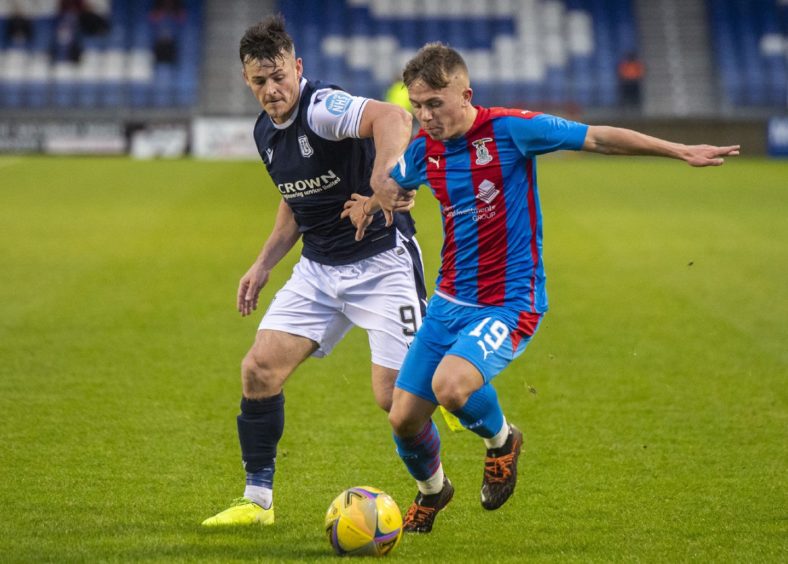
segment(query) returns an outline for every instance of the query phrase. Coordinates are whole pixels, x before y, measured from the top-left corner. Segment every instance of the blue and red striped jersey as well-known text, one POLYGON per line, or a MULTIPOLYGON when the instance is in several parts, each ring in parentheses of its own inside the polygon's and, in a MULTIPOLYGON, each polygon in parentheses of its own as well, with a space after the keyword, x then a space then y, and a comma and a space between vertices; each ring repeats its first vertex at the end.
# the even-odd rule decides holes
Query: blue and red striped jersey
POLYGON ((424 184, 428 185, 440 203, 444 235, 441 266, 435 291, 451 299, 473 305, 506 305, 525 311, 540 313, 547 310, 544 267, 542 259, 542 221, 536 177, 536 155, 564 149, 581 150, 589 126, 550 115, 514 109, 477 107, 478 115, 468 132, 460 138, 438 141, 432 139, 421 130, 390 175, 405 189, 415 189, 424 184))

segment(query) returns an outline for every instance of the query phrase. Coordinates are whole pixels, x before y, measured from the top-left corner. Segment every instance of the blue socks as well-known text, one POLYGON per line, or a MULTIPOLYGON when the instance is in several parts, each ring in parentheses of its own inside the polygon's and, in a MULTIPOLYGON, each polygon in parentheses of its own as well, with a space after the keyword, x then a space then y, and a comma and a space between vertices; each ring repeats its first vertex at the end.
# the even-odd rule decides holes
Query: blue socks
MULTIPOLYGON (((441 441, 438 431, 434 423, 430 419, 415 437, 400 437, 394 434, 398 454, 403 461, 411 475, 417 480, 421 494, 430 494, 439 492, 442 486, 443 476, 440 458, 441 441)), ((464 426, 485 439, 485 444, 491 449, 490 440, 500 442, 500 436, 505 441, 508 429, 504 430, 505 420, 498 399, 497 393, 491 384, 486 384, 471 395, 465 405, 460 409, 453 412, 460 420, 464 426)))
POLYGON ((495 436, 502 428, 504 424, 504 417, 498 399, 497 393, 492 385, 487 383, 471 395, 465 405, 452 413, 457 416, 465 428, 484 438, 489 439, 495 436))
POLYGON ((273 480, 275 469, 274 464, 263 468, 256 472, 246 472, 246 486, 254 486, 263 487, 269 489, 273 489, 273 480))
POLYGON ((440 437, 434 423, 430 419, 425 426, 416 436, 404 438, 394 435, 394 440, 397 446, 397 451, 412 476, 418 481, 426 481, 437 472, 440 467, 440 437))

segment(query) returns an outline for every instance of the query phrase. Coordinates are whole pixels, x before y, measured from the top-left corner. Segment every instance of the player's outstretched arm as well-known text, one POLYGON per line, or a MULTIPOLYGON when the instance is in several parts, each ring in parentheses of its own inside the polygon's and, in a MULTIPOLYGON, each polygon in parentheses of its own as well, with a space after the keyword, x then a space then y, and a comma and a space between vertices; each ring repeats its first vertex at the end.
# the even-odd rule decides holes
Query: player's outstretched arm
POLYGON ((714 166, 723 165, 725 156, 738 156, 740 151, 740 145, 724 146, 700 145, 687 145, 673 142, 650 136, 633 130, 608 126, 589 126, 582 150, 611 155, 645 155, 666 157, 682 160, 695 167, 714 166))
POLYGON ((376 155, 370 180, 370 184, 385 214, 389 225, 392 219, 391 213, 403 198, 403 193, 395 183, 392 187, 390 181, 389 172, 396 163, 397 159, 403 154, 410 140, 411 132, 412 116, 404 109, 395 105, 374 100, 369 100, 364 108, 359 129, 359 137, 372 137, 375 145, 376 155))
POLYGON ((237 308, 242 316, 247 316, 257 308, 259 293, 267 282, 271 271, 295 244, 300 237, 298 226, 291 210, 285 202, 281 201, 278 209, 274 227, 258 257, 253 264, 240 280, 237 295, 237 308))

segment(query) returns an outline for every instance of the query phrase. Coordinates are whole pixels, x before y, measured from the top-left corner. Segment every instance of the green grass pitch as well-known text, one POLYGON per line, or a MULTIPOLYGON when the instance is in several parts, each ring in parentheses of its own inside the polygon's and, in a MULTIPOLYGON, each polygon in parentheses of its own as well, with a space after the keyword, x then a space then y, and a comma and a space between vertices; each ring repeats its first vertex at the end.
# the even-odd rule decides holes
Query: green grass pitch
MULTIPOLYGON (((265 287, 257 315, 242 320, 234 308, 236 287, 271 228, 278 199, 259 163, 140 162, 124 159, 4 158, 0 169, 0 562, 86 561, 334 561, 321 527, 324 513, 333 497, 349 485, 374 485, 389 492, 405 510, 416 491, 395 453, 385 416, 374 405, 369 386, 367 336, 355 329, 328 359, 307 361, 287 384, 286 429, 280 447, 276 485, 277 525, 263 530, 205 531, 198 524, 243 491, 235 424, 240 396, 239 364, 254 335, 262 311, 298 256, 290 254, 265 287)), ((550 311, 528 351, 495 381, 506 415, 527 434, 517 493, 499 512, 484 512, 478 502, 484 448, 474 434, 449 432, 441 420, 444 465, 458 492, 430 535, 407 537, 389 558, 394 561, 453 562, 691 562, 786 562, 788 549, 788 163, 734 157, 723 168, 696 170, 676 161, 567 155, 539 161, 550 311)), ((429 281, 434 281, 440 246, 440 225, 432 195, 421 192, 416 211, 429 281)))

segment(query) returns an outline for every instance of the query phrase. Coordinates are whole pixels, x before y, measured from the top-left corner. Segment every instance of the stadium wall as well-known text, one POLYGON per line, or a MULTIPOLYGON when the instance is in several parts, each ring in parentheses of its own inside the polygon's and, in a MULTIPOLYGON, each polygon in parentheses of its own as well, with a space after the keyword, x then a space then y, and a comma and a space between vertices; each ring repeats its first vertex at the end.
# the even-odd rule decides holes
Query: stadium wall
MULTIPOLYGON (((139 158, 172 158, 192 155, 198 158, 257 158, 252 136, 252 129, 256 116, 209 117, 191 116, 163 116, 158 119, 152 119, 141 116, 122 119, 92 115, 77 115, 42 118, 26 115, 6 115, 0 115, 0 153, 90 154, 130 154, 139 158)), ((581 114, 568 116, 588 123, 632 128, 650 135, 691 144, 705 143, 722 145, 741 144, 743 154, 753 156, 782 155, 785 150, 768 146, 769 119, 661 119, 633 118, 619 119, 615 115, 601 116, 585 116, 581 114)))

